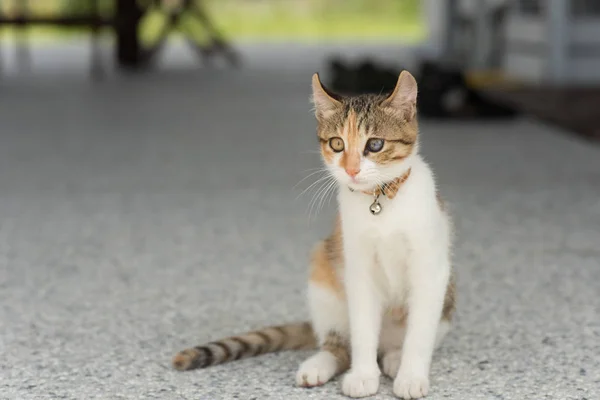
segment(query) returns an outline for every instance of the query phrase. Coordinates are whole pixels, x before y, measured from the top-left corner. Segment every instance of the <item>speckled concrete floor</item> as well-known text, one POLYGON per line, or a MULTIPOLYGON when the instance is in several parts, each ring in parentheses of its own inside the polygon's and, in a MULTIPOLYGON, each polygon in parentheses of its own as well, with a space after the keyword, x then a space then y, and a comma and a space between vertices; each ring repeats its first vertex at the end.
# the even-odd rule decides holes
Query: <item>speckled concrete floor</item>
MULTIPOLYGON (((302 63, 311 51, 288 48, 281 59, 271 48, 250 53, 251 63, 241 71, 171 71, 128 79, 115 77, 95 86, 82 79, 60 86, 64 78, 36 78, 30 83, 9 80, 0 85, 0 399, 334 399, 339 397, 339 381, 309 391, 293 387, 294 370, 308 352, 275 354, 187 373, 174 372, 169 365, 172 354, 183 347, 266 324, 306 318, 303 296, 308 252, 314 241, 327 233, 335 211, 331 203, 315 218, 308 219, 309 196, 297 196, 306 185, 293 186, 316 165, 314 126, 307 99, 312 65, 302 63)), ((434 167, 457 224, 456 268, 459 276, 459 309, 455 328, 433 360, 431 399, 600 399, 600 149, 528 119, 502 123, 422 123, 423 152, 434 167)), ((384 379, 378 398, 391 398, 391 383, 384 379)))

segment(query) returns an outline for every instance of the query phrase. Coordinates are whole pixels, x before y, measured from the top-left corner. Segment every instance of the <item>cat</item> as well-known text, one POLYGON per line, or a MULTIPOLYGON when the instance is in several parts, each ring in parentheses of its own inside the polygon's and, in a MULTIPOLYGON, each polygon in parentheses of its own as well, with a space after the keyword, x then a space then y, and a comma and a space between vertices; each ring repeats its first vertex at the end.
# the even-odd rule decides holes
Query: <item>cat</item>
POLYGON ((394 379, 393 390, 396 396, 406 399, 423 397, 429 392, 429 372, 433 353, 448 331, 455 309, 455 281, 451 263, 452 225, 447 208, 438 193, 432 170, 419 154, 419 139, 417 115, 417 82, 408 71, 402 71, 392 93, 388 95, 370 94, 346 97, 335 94, 324 87, 316 73, 312 80, 312 95, 317 123, 317 135, 324 164, 338 184, 339 214, 331 235, 316 245, 312 255, 307 298, 312 321, 272 327, 216 341, 179 352, 172 361, 178 371, 204 367, 232 360, 280 350, 320 348, 317 352, 301 364, 296 375, 296 385, 306 387, 318 386, 345 372, 341 385, 342 392, 349 397, 363 397, 377 394, 381 372, 394 379))

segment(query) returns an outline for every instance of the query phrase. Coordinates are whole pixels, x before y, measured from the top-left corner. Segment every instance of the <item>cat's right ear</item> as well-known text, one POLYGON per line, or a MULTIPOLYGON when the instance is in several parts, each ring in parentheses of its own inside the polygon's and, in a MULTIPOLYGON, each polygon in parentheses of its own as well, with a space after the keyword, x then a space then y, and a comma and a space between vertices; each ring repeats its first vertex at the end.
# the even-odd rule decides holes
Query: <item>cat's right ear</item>
POLYGON ((318 73, 315 73, 312 78, 312 101, 314 106, 316 117, 325 119, 334 114, 341 104, 335 97, 336 96, 326 90, 321 83, 318 73))

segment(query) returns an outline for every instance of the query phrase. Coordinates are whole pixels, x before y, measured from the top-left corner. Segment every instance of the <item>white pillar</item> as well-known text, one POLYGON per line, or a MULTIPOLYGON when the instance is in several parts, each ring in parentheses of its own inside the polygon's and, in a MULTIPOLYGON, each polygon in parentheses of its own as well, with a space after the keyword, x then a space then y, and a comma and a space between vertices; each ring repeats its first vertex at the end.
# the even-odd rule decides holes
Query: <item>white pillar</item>
POLYGON ((569 55, 569 46, 570 40, 569 29, 571 20, 569 0, 547 0, 546 5, 546 14, 548 31, 549 55, 549 76, 552 83, 560 85, 565 83, 568 79, 568 71, 567 66, 569 55))
POLYGON ((425 22, 427 37, 426 50, 427 56, 434 58, 438 58, 444 55, 447 38, 446 36, 447 28, 447 14, 448 0, 424 0, 421 2, 422 6, 423 17, 425 22))

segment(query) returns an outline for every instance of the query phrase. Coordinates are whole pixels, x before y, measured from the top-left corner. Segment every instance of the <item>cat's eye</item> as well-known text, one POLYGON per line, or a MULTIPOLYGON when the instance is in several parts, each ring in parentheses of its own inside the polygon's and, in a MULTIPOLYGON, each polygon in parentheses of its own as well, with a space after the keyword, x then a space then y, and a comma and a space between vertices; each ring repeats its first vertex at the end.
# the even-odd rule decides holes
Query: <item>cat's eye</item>
POLYGON ((329 144, 332 150, 336 152, 340 152, 344 150, 344 143, 342 139, 338 137, 334 137, 329 140, 329 144))
POLYGON ((375 153, 381 151, 384 145, 384 139, 372 138, 367 141, 366 147, 366 151, 375 153))

